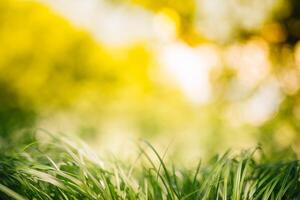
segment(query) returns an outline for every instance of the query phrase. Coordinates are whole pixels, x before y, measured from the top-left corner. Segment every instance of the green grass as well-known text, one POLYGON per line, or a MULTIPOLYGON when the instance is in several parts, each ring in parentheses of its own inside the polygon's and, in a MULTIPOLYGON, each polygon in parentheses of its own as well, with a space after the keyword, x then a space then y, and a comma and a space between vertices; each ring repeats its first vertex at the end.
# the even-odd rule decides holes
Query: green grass
POLYGON ((188 169, 177 167, 171 163, 166 163, 157 151, 146 141, 140 149, 140 155, 136 161, 131 164, 115 160, 103 160, 82 145, 76 145, 65 139, 52 138, 51 142, 43 143, 37 142, 13 151, 2 150, 0 154, 0 199, 37 199, 41 200, 54 199, 70 200, 75 199, 102 199, 106 200, 133 199, 147 199, 151 200, 170 199, 179 199, 186 200, 190 199, 229 200, 244 200, 248 199, 259 200, 300 199, 300 166, 297 160, 285 162, 268 162, 261 159, 253 159, 262 152, 258 150, 241 152, 238 156, 228 152, 221 156, 217 156, 207 163, 202 165, 200 161, 198 165, 188 169))

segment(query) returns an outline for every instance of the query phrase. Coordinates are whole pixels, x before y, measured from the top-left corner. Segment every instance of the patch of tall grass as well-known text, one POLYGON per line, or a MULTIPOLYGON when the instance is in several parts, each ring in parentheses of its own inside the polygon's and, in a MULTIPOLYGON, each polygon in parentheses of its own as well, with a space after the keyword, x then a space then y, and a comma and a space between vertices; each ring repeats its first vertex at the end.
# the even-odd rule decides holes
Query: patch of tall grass
POLYGON ((237 155, 228 152, 222 155, 214 157, 210 162, 192 167, 188 169, 180 167, 165 162, 162 156, 148 143, 142 143, 146 145, 140 148, 140 155, 136 162, 131 164, 120 161, 103 160, 82 145, 75 144, 66 139, 54 137, 51 141, 44 144, 36 142, 14 151, 1 150, 0 155, 0 199, 15 199, 19 200, 30 199, 44 200, 51 199, 71 200, 80 199, 95 199, 112 200, 127 199, 131 200, 142 199, 155 200, 176 199, 188 200, 192 199, 217 200, 261 200, 300 199, 300 167, 299 160, 275 162, 268 162, 261 159, 255 159, 254 154, 260 154, 260 150, 244 151, 237 155))

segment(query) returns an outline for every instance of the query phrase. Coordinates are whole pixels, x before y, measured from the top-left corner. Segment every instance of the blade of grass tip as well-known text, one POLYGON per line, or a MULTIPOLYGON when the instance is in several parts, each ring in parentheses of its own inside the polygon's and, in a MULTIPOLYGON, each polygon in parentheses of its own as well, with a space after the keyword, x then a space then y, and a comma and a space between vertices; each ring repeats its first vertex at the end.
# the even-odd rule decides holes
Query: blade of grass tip
MULTIPOLYGON (((167 153, 170 147, 171 143, 172 142, 170 142, 164 152, 163 157, 162 155, 162 160, 164 160, 167 153)), ((160 170, 162 166, 161 161, 160 164, 158 168, 158 173, 160 173, 160 170)), ((150 144, 150 143, 149 142, 149 144, 150 144)), ((157 177, 158 179, 158 176, 157 177)))
MULTIPOLYGON (((137 166, 138 161, 140 160, 143 154, 143 152, 139 152, 136 158, 132 164, 131 165, 128 171, 128 172, 127 176, 130 177, 132 173, 135 166, 137 166)), ((136 142, 135 144, 139 147, 138 143, 136 142)))
POLYGON ((255 194, 257 190, 258 180, 250 180, 252 181, 248 182, 249 186, 249 188, 246 192, 245 194, 246 194, 244 199, 246 200, 250 199, 254 199, 254 194, 255 194))
POLYGON ((249 161, 250 157, 252 154, 246 153, 242 159, 239 162, 237 171, 235 175, 235 181, 233 187, 233 196, 234 194, 233 200, 237 200, 241 199, 244 183, 244 182, 249 165, 249 161))
POLYGON ((217 184, 216 183, 219 179, 221 175, 223 167, 226 162, 227 159, 230 152, 229 150, 222 156, 213 164, 212 169, 204 180, 203 184, 200 187, 200 191, 198 196, 198 200, 199 198, 203 199, 207 199, 209 196, 213 186, 217 184), (201 198, 201 194, 203 194, 202 196, 201 198))
POLYGON ((135 182, 136 181, 130 179, 130 178, 125 172, 120 165, 116 162, 114 168, 113 166, 114 171, 116 183, 116 187, 118 192, 121 193, 124 191, 128 191, 128 194, 132 195, 130 191, 135 191, 136 195, 138 192, 139 184, 135 182), (120 188, 121 184, 122 181, 124 184, 124 189, 122 189, 120 188))
POLYGON ((76 178, 71 175, 70 175, 65 172, 58 169, 52 169, 52 170, 55 174, 58 180, 61 180, 64 185, 64 186, 73 191, 74 191, 74 189, 82 193, 82 194, 86 194, 86 193, 82 188, 83 184, 80 180, 76 178))
POLYGON ((54 167, 57 171, 60 171, 59 167, 58 167, 54 161, 47 155, 46 156, 46 157, 49 161, 54 167))
POLYGON ((23 147, 22 151, 24 152, 29 148, 34 145, 38 144, 38 141, 33 141, 35 142, 32 142, 28 144, 24 147, 23 147))
POLYGON ((181 198, 181 200, 183 200, 187 199, 191 196, 200 191, 200 189, 196 189, 198 190, 195 190, 186 195, 181 198))
POLYGON ((251 181, 248 179, 245 183, 245 185, 243 190, 243 194, 242 198, 243 196, 242 200, 246 200, 250 199, 250 195, 249 194, 251 191, 251 181))
POLYGON ((216 198, 215 196, 216 200, 219 200, 220 196, 219 194, 220 192, 221 179, 222 175, 222 171, 220 171, 220 173, 216 182, 216 190, 215 188, 216 192, 215 194, 216 198))
POLYGON ((151 159, 150 157, 140 145, 138 145, 138 147, 142 155, 143 154, 144 155, 151 165, 155 170, 157 173, 157 169, 154 163, 151 159))
MULTIPOLYGON (((200 171, 202 160, 199 160, 198 164, 197 165, 196 172, 195 172, 193 177, 192 187, 195 187, 196 182, 198 175, 200 171)), ((196 193, 201 191, 201 188, 199 188, 187 194, 180 199, 184 200, 195 194, 196 194, 196 193)))
POLYGON ((54 167, 55 169, 56 174, 61 176, 67 179, 68 179, 69 183, 69 185, 71 185, 76 188, 83 193, 85 192, 81 189, 81 187, 83 184, 81 181, 74 177, 60 170, 59 168, 53 160, 48 156, 46 156, 46 157, 54 167), (73 184, 70 183, 72 182, 73 184))
POLYGON ((54 133, 50 132, 45 129, 41 128, 37 128, 36 131, 39 131, 50 136, 50 137, 57 138, 57 135, 54 135, 54 133))
MULTIPOLYGON (((168 195, 168 196, 172 196, 170 189, 168 186, 168 185, 165 180, 162 176, 163 175, 159 174, 159 177, 162 182, 162 183, 164 187, 163 188, 157 180, 156 181, 156 177, 157 171, 155 169, 151 168, 149 169, 148 170, 148 174, 147 181, 150 181, 149 187, 151 186, 153 189, 157 189, 165 191, 168 195), (154 176, 151 176, 151 172, 153 171, 154 176)), ((162 197, 163 192, 162 194, 160 194, 162 197)))
POLYGON ((82 181, 62 171, 56 171, 56 174, 68 180, 68 184, 71 186, 75 187, 76 188, 82 192, 84 191, 81 188, 82 184, 83 185, 82 181))
POLYGON ((239 187, 241 197, 240 195, 240 197, 241 199, 243 195, 243 191, 246 183, 245 182, 246 176, 248 171, 250 167, 250 163, 251 157, 253 154, 247 154, 245 160, 244 169, 242 171, 240 183, 240 189, 239 187))
MULTIPOLYGON (((85 175, 90 175, 89 170, 87 168, 86 163, 81 160, 80 156, 73 152, 71 148, 67 147, 64 147, 64 149, 70 157, 71 158, 72 158, 74 163, 80 168, 82 172, 84 172, 85 175)), ((91 176, 92 180, 93 180, 93 178, 95 177, 91 176)), ((95 182, 97 186, 97 181, 97 179, 95 182)), ((99 184, 98 186, 101 187, 99 184)))
POLYGON ((193 187, 195 185, 198 175, 199 174, 202 162, 202 160, 198 160, 200 161, 198 162, 196 170, 194 176, 193 181, 192 185, 193 183, 193 187))
MULTIPOLYGON (((245 200, 252 199, 254 194, 256 190, 256 186, 258 182, 257 180, 253 181, 254 180, 247 180, 249 181, 245 182, 243 192, 243 200, 245 200)), ((247 161, 249 165, 249 169, 251 167, 250 164, 251 164, 250 161, 253 161, 254 155, 257 151, 261 151, 262 150, 260 146, 257 146, 253 151, 249 153, 248 157, 248 161, 247 161)), ((254 162, 253 162, 254 164, 256 163, 254 162)), ((245 173, 244 173, 245 175, 247 174, 245 173)), ((252 168, 253 170, 253 165, 252 168)))
POLYGON ((174 184, 176 188, 178 191, 177 190, 178 194, 178 195, 182 196, 180 194, 181 192, 179 188, 180 188, 178 182, 178 176, 176 174, 176 170, 174 164, 172 164, 172 173, 174 181, 174 184))
POLYGON ((58 190, 62 196, 65 200, 69 200, 68 196, 65 194, 65 192, 58 188, 58 190))
POLYGON ((4 185, 3 186, 0 182, 0 191, 1 191, 10 197, 11 197, 17 200, 27 200, 27 199, 14 191, 4 185))
POLYGON ((32 169, 24 169, 26 170, 22 170, 26 173, 34 176, 39 178, 42 181, 47 182, 62 189, 66 189, 62 183, 55 177, 49 174, 38 170, 32 169))
MULTIPOLYGON (((177 191, 173 188, 170 175, 165 164, 164 163, 163 159, 162 158, 155 149, 148 141, 144 141, 152 150, 155 154, 159 160, 161 164, 161 166, 162 166, 166 176, 166 178, 170 188, 173 192, 172 195, 173 193, 175 194, 177 198, 179 198, 179 194, 177 194, 177 191)), ((172 197, 174 198, 173 194, 172 197)))
MULTIPOLYGON (((156 175, 157 173, 157 169, 155 165, 148 154, 145 152, 143 148, 139 145, 138 144, 139 149, 141 152, 146 158, 150 163, 153 168, 153 170, 155 173, 156 175)), ((158 174, 164 186, 167 191, 167 194, 168 192, 169 196, 173 196, 171 194, 170 188, 167 185, 164 178, 159 174, 158 174)))

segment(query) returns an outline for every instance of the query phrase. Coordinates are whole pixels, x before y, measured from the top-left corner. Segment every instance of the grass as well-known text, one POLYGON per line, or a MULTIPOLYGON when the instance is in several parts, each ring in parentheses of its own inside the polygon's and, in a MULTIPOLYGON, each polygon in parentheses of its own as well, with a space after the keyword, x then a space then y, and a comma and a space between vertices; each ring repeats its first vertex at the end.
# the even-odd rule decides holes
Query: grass
POLYGON ((187 200, 191 199, 226 200, 261 200, 300 199, 300 166, 298 160, 283 162, 268 162, 261 159, 254 159, 254 154, 261 154, 260 150, 244 151, 237 155, 232 155, 229 151, 223 155, 214 157, 209 163, 197 165, 188 169, 177 167, 171 163, 166 163, 153 146, 146 142, 145 146, 139 147, 140 155, 137 160, 131 164, 114 160, 104 160, 100 158, 83 145, 78 145, 62 138, 54 138, 45 144, 36 142, 14 151, 2 150, 0 154, 0 199, 15 199, 19 200, 30 199, 44 200, 51 199, 59 200, 86 199, 93 199, 114 200, 129 199, 133 200, 140 199, 158 200, 169 199, 178 199, 187 200))

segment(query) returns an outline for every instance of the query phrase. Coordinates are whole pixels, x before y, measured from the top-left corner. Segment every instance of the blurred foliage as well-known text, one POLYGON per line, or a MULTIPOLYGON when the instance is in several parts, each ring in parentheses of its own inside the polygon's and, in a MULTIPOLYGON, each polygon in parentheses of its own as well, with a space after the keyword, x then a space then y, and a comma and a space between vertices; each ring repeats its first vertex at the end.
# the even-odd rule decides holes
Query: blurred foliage
MULTIPOLYGON (((138 128, 143 132, 160 132, 166 121, 158 121, 157 115, 167 116, 171 113, 181 112, 172 108, 184 101, 175 89, 166 90, 163 85, 157 83, 149 77, 149 68, 151 64, 150 53, 143 45, 138 44, 132 47, 108 50, 102 47, 85 32, 74 28, 67 22, 54 14, 47 8, 39 4, 28 1, 15 1, 11 0, 0 2, 0 44, 0 72, 1 88, 0 93, 1 99, 0 124, 1 136, 6 136, 16 130, 32 127, 37 120, 45 118, 58 111, 65 110, 77 112, 81 119, 86 122, 90 120, 94 121, 86 127, 80 127, 83 129, 94 130, 88 127, 93 123, 100 124, 102 120, 110 120, 114 118, 123 118, 138 124, 138 128), (155 110, 160 102, 163 106, 163 112, 155 110)), ((169 123, 176 123, 173 118, 169 123)))
MULTIPOLYGON (((275 155, 279 150, 291 148, 300 155, 300 98, 299 94, 300 84, 300 3, 296 0, 243 1, 235 0, 220 3, 216 0, 161 0, 105 0, 113 5, 125 4, 130 6, 139 5, 148 10, 156 21, 163 20, 161 27, 170 25, 169 30, 177 32, 169 39, 161 41, 139 42, 121 47, 108 47, 95 40, 89 33, 74 26, 48 8, 36 2, 7 0, 0 3, 0 135, 6 137, 24 128, 39 126, 41 121, 46 123, 46 128, 51 127, 50 121, 58 113, 69 113, 62 117, 70 119, 68 123, 62 122, 62 127, 76 124, 77 132, 94 140, 97 132, 134 132, 146 137, 169 138, 178 135, 188 142, 187 132, 198 133, 204 137, 195 136, 189 141, 204 145, 208 153, 233 146, 241 147, 263 143, 265 150, 275 155), (174 43, 183 45, 188 52, 198 52, 200 47, 213 47, 215 53, 209 53, 201 57, 203 66, 206 58, 213 54, 218 62, 210 71, 209 78, 211 89, 211 96, 208 102, 197 104, 192 104, 175 83, 170 83, 166 74, 162 75, 157 56, 162 48, 174 43), (71 120, 74 116, 80 120, 71 120)), ((171 55, 173 62, 177 63, 176 55, 171 55)), ((194 54, 186 60, 189 65, 194 54)))
MULTIPOLYGON (((96 61, 101 54, 101 50, 91 39, 88 35, 82 32, 74 30, 68 23, 52 14, 49 10, 35 3, 10 1, 2 1, 0 8, 1 27, 0 31, 1 55, 0 63, 1 95, 1 110, 3 110, 1 117, 6 121, 1 120, 1 130, 6 130, 8 126, 12 128, 16 127, 20 128, 34 122, 33 113, 37 114, 39 108, 44 108, 61 107, 70 104, 74 98, 78 96, 83 87, 92 78, 100 82, 112 82, 113 79, 107 69, 107 64, 100 64, 96 61), (95 71, 101 71, 101 77, 94 77, 95 71), (100 67, 94 68, 95 64, 100 67)), ((7 135, 6 131, 1 131, 1 135, 7 135)))
POLYGON ((12 132, 26 126, 34 125, 32 124, 36 116, 36 114, 34 110, 29 106, 27 106, 25 102, 22 102, 23 99, 22 99, 16 94, 14 90, 11 89, 9 85, 5 84, 0 84, 0 105, 1 103, 0 112, 0 119, 1 123, 0 128, 1 135, 6 137, 7 136, 12 132))
POLYGON ((211 72, 211 81, 213 89, 213 98, 205 108, 201 110, 206 116, 204 121, 200 116, 199 121, 203 130, 208 130, 207 148, 213 150, 223 145, 226 140, 232 141, 241 134, 246 138, 248 134, 254 136, 255 140, 264 144, 266 151, 276 154, 283 149, 292 148, 299 153, 300 136, 299 115, 299 99, 300 73, 299 68, 300 6, 300 2, 296 0, 283 1, 279 0, 271 1, 236 1, 224 2, 199 0, 194 1, 158 1, 136 0, 131 3, 136 3, 156 12, 160 12, 166 9, 170 9, 177 13, 181 27, 180 33, 185 32, 189 26, 191 31, 187 35, 179 34, 180 39, 195 46, 204 44, 208 41, 217 45, 222 54, 222 63, 211 72), (262 110, 264 106, 258 106, 246 109, 263 89, 275 84, 279 94, 277 98, 279 102, 273 114, 260 122, 246 121, 242 119, 241 113, 247 111, 242 115, 251 116, 251 109, 262 110), (255 63, 255 55, 256 51, 262 51, 261 56, 265 53, 266 64, 255 63), (231 34, 221 39, 210 37, 217 32, 221 35, 225 35, 228 30, 231 34), (226 54, 236 48, 232 61, 226 61, 226 54), (238 61, 245 49, 245 59, 237 66, 234 60, 238 61), (252 69, 258 73, 251 76, 252 69), (226 29, 217 29, 223 25, 226 29), (198 32, 197 26, 202 26, 198 32))

